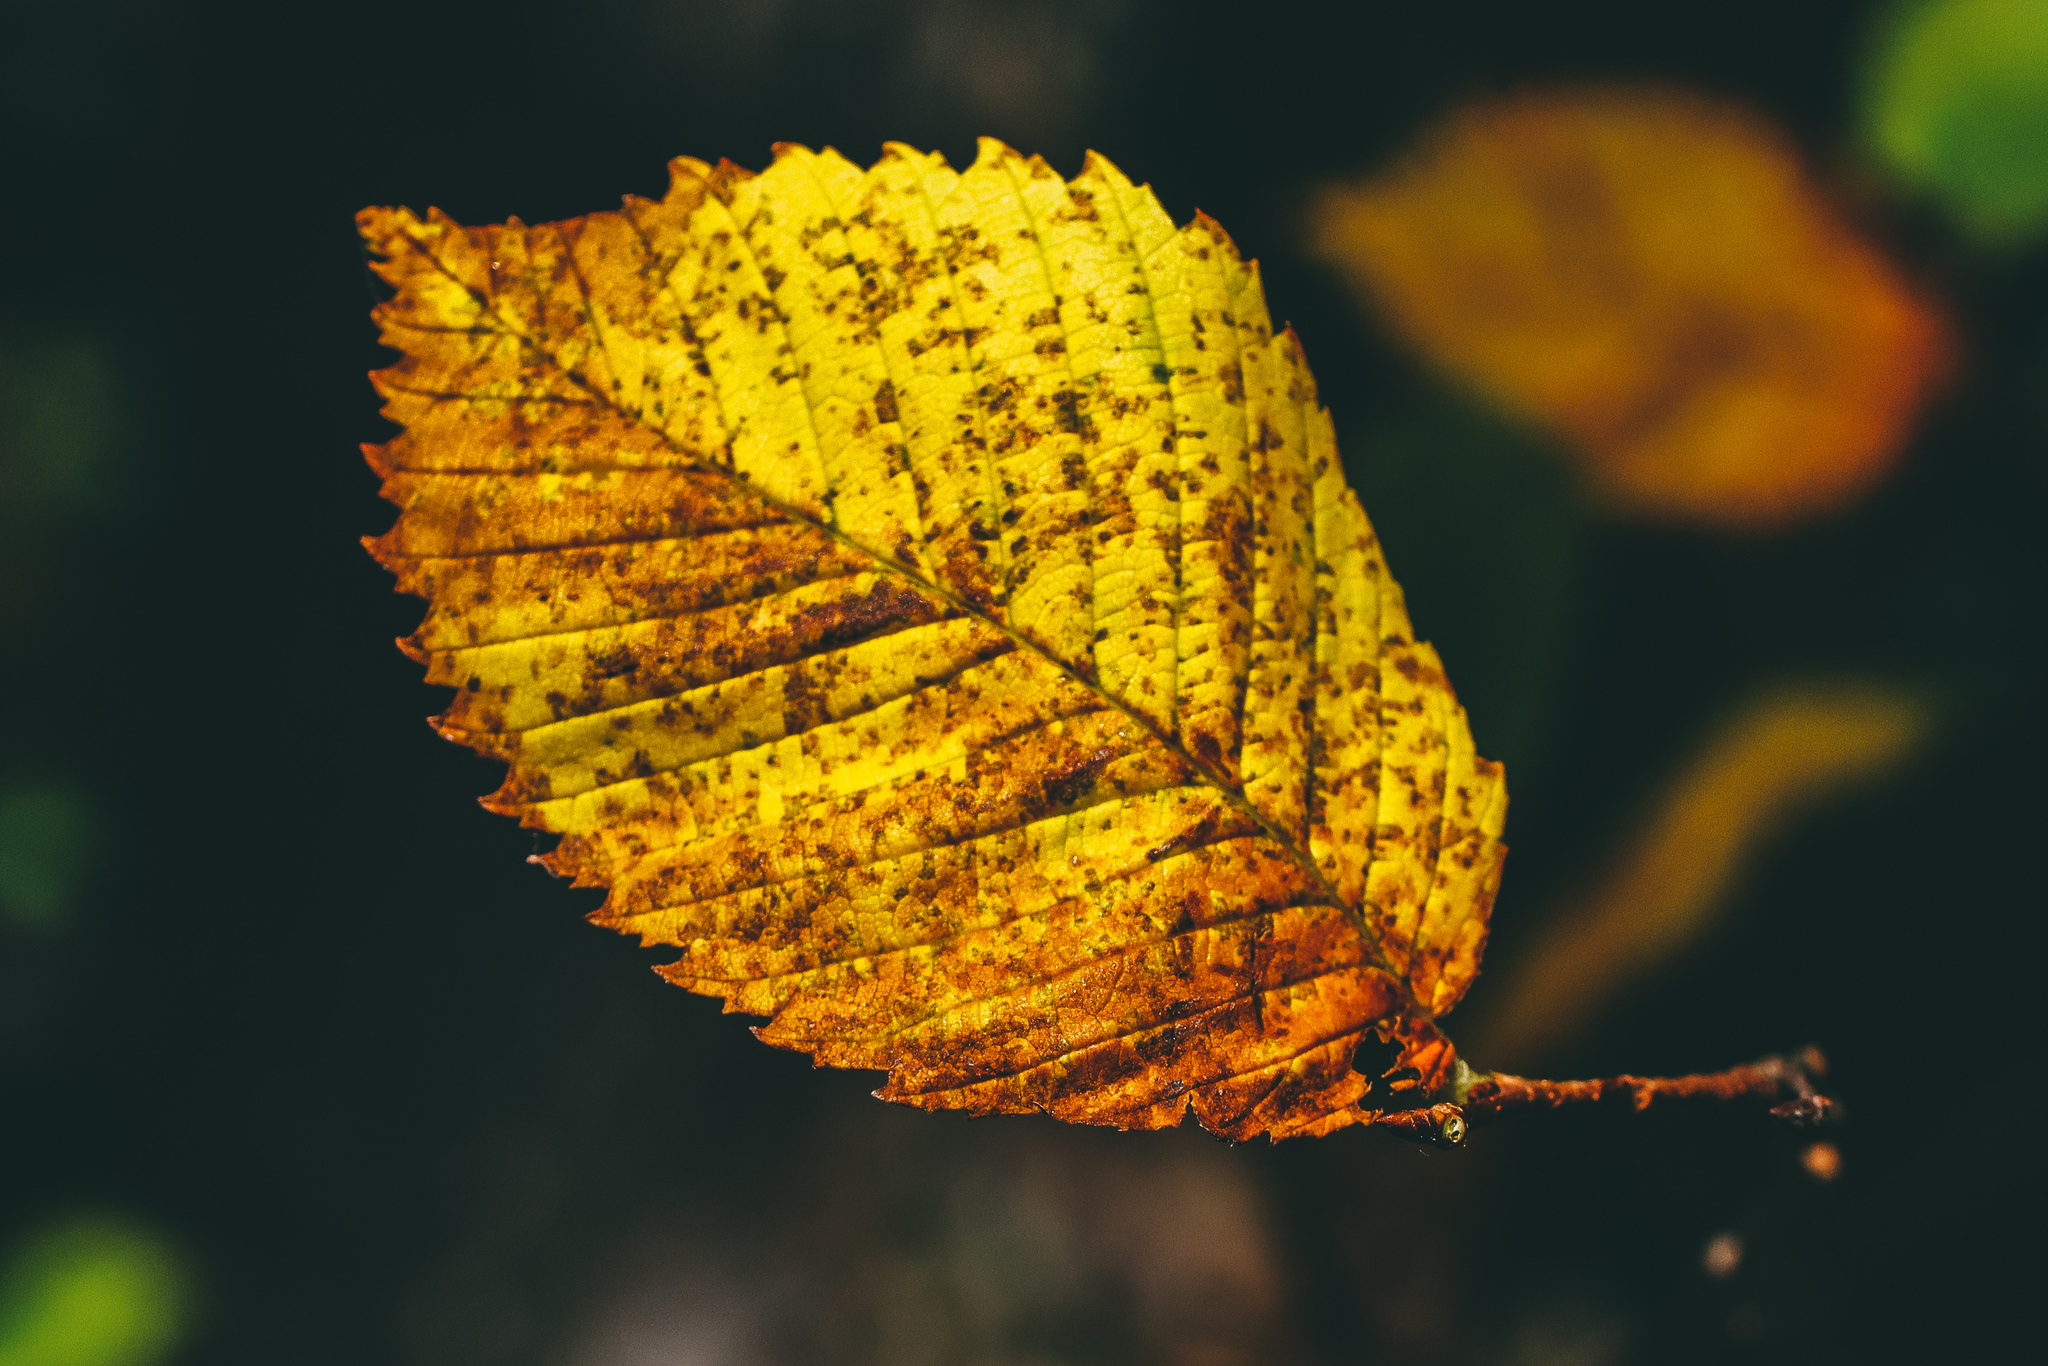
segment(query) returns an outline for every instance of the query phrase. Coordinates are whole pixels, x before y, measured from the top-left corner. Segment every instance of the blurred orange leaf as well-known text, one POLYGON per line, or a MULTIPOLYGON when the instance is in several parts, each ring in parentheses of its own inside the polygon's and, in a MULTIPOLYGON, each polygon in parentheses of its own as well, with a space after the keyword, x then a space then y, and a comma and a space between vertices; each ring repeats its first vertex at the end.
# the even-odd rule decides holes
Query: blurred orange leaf
POLYGON ((1636 513, 1757 529, 1842 504, 1888 471, 1950 352, 1945 323, 1824 200, 1781 135, 1754 114, 1680 92, 1648 88, 1579 90, 1522 95, 1468 107, 1429 134, 1411 158, 1376 180, 1325 191, 1313 210, 1314 245, 1381 306, 1411 345, 1500 402, 1555 429, 1581 454, 1592 483, 1613 505, 1636 513))
POLYGON ((767 1021, 760 1037, 836 1066, 887 1070, 882 1097, 928 1108, 1035 1112, 1130 1128, 1199 1121, 1228 1136, 1323 1134, 1434 1092, 1456 1063, 1435 1025, 1475 975, 1503 854, 1504 777, 1479 756, 1433 649, 1416 641, 1293 334, 1273 335, 1257 272, 1207 218, 1176 230, 1151 194, 1096 156, 1073 182, 991 141, 968 172, 896 145, 872 169, 786 145, 765 174, 679 159, 666 198, 552 225, 463 228, 438 213, 367 209, 360 225, 396 295, 377 315, 401 361, 374 377, 404 435, 367 453, 402 516, 371 549, 429 609, 405 648, 455 693, 440 732, 511 766, 488 806, 563 838, 546 865, 609 893, 598 922, 680 951, 663 975, 767 1021), (1400 1046, 1383 1085, 1353 1070, 1356 1047, 1374 1032, 1400 1046))

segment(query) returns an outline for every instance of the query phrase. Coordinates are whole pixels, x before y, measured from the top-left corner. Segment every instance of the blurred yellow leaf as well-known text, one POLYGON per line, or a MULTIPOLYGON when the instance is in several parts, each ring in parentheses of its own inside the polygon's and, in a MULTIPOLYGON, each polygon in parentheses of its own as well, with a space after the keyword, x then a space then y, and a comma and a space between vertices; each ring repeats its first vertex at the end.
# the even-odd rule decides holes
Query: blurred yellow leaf
POLYGON ((1131 1129, 1198 1120, 1229 1137, 1327 1133, 1437 1088, 1456 1061, 1434 1025, 1473 980, 1501 863, 1506 794, 1500 766, 1480 758, 1434 651, 1414 636, 1293 334, 1273 334, 1257 270, 1207 218, 1176 230, 1151 193, 1096 156, 1074 181, 989 141, 970 170, 894 145, 873 168, 786 145, 764 174, 678 159, 668 197, 554 225, 462 228, 440 213, 366 209, 360 224, 397 296, 377 314, 401 361, 375 378, 405 434, 368 454, 403 515, 371 548, 430 608, 405 648, 456 693, 440 731, 511 766, 488 806, 563 837, 547 866, 610 893, 596 920, 680 952, 663 975, 768 1020, 759 1036, 836 1066, 887 1070, 883 1097, 926 1108, 1031 1112, 1131 1129), (1402 1045, 1385 1087, 1352 1069, 1358 1044, 1375 1032, 1402 1045))
POLYGON ((1780 134, 1752 113, 1679 92, 1645 88, 1534 93, 1468 107, 1431 132, 1404 163, 1365 184, 1327 189, 1312 210, 1313 244, 1376 302, 1412 346, 1508 407, 1555 429, 1582 457, 1592 484, 1620 510, 1756 529, 1841 504, 1889 469, 1949 354, 1945 324, 1825 202, 1780 134))
POLYGON ((1647 825, 1591 898, 1553 918, 1532 950, 1516 961, 1480 1031, 1485 1055, 1515 1066, 1572 1035, 1618 992, 1694 941, 1707 929, 1751 851, 1803 809, 1896 765, 1923 734, 1929 717, 1920 704, 1905 696, 1865 685, 1784 689, 1761 697, 1732 719, 1674 779, 1647 825))

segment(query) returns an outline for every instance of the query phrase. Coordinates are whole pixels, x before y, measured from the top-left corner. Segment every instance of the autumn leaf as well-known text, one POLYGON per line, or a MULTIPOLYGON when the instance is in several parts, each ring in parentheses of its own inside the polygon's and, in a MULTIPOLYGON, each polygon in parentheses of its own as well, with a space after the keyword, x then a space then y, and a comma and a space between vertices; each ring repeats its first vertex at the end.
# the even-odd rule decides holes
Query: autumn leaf
POLYGON ((1949 356, 1946 324, 1826 202, 1781 134, 1750 112, 1670 89, 1596 88, 1532 93, 1473 105, 1434 129, 1406 161, 1370 182, 1328 189, 1311 213, 1316 249, 1345 272, 1415 348, 1508 408, 1553 429, 1578 453, 1593 487, 1617 510, 1742 529, 1765 528, 1842 504, 1889 471, 1949 356))
POLYGON ((462 228, 441 214, 372 208, 360 225, 396 295, 376 315, 402 360, 373 377, 404 434, 366 453, 403 515, 369 547, 429 609, 403 647, 455 693, 439 731, 511 767, 487 806, 562 837, 546 866, 610 893, 595 920, 679 952, 663 975, 767 1021, 759 1036, 834 1066, 887 1070, 886 1099, 977 1113, 1034 1111, 1129 1128, 1199 1122, 1230 1137, 1326 1133, 1438 1088, 1455 1059, 1434 1025, 1473 980, 1502 861, 1502 770, 1479 756, 1433 649, 1416 641, 1293 334, 1272 332, 1257 270, 1206 217, 1177 230, 1151 195, 1097 156, 1074 181, 988 141, 969 171, 897 145, 870 169, 787 145, 764 174, 678 159, 667 197, 554 225, 462 228), (1352 1056, 1374 1034, 1399 1043, 1391 1081, 1375 1089, 1352 1056))

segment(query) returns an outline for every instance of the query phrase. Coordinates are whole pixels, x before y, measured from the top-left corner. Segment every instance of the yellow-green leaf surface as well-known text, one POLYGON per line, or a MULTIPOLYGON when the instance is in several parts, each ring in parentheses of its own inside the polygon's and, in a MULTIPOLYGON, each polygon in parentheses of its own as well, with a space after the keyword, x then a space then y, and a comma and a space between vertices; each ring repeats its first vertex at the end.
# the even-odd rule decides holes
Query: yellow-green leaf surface
POLYGON ((401 362, 374 376, 403 435, 368 454, 403 515, 371 549, 430 608, 406 647, 455 698, 436 726, 511 770, 488 806, 563 837, 547 865, 610 893, 596 920, 677 952, 664 976, 767 1020, 760 1037, 835 1066, 887 1070, 887 1100, 1147 1128, 1196 1118, 1229 1137, 1326 1133, 1434 1090, 1454 1059, 1434 1025, 1474 976, 1501 863, 1505 789, 1500 767, 1479 757, 1434 651, 1416 640, 1292 333, 1273 334, 1257 271, 1206 217, 1177 230, 1149 192, 1094 155, 1073 182, 993 141, 966 172, 899 145, 866 171, 833 153, 783 146, 765 173, 678 159, 667 197, 552 225, 463 228, 439 213, 365 210, 360 225, 396 295, 377 315, 401 362), (1402 1046, 1387 1082, 1354 1070, 1357 1046, 1375 1033, 1402 1046))

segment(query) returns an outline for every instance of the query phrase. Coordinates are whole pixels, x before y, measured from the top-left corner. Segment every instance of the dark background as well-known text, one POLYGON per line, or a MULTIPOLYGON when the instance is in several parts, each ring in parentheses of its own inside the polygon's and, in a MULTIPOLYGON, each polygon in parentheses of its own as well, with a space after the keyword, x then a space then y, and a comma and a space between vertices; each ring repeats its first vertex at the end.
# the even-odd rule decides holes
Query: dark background
POLYGON ((67 393, 98 465, 75 499, 4 520, 0 768, 76 784, 93 812, 89 895, 63 924, 0 930, 0 1242, 78 1207, 116 1209, 164 1232, 197 1287, 180 1363, 1122 1362, 1926 1362, 2019 1349, 2043 1209, 2037 937, 2048 591, 2048 253, 1972 249, 1932 210, 1878 184, 1855 150, 1856 81, 1873 14, 1865 3, 1335 5, 935 0, 349 6, 7 1, 0 169, 0 331, 12 357, 83 347, 67 393), (420 724, 440 701, 389 643, 418 617, 355 542, 392 520, 354 446, 389 435, 363 373, 386 362, 366 315, 378 295, 351 226, 363 204, 437 205, 464 222, 563 217, 662 192, 673 154, 765 165, 775 140, 828 144, 865 163, 892 137, 968 162, 985 131, 1074 173, 1091 146, 1154 187, 1176 220, 1207 209, 1262 263, 1275 316, 1298 326, 1422 633, 1438 642, 1486 752, 1507 759, 1516 800, 1490 967, 1504 972, 1551 904, 1599 870, 1664 774, 1747 691, 1784 676, 1855 674, 1937 698, 1939 734, 1908 766, 1773 837, 1708 937, 1621 997, 1556 1065, 1566 1075, 1706 1069, 1814 1041, 1833 1057, 1843 1174, 1819 1184, 1795 1160, 1806 1139, 1745 1108, 1527 1118, 1440 1155, 1365 1132, 1273 1147, 904 1113, 865 1098, 874 1077, 813 1070, 650 974, 651 957, 580 919, 592 902, 524 864, 532 837, 474 806, 497 775, 420 724), (1765 538, 1635 527, 1587 513, 1543 443, 1481 414, 1400 352, 1303 246, 1303 206, 1316 183, 1373 169, 1460 98, 1563 78, 1660 77, 1752 102, 1785 125, 1856 218, 1958 319, 1966 361, 1893 478, 1851 509, 1765 538), (1700 1249, 1725 1230, 1747 1249, 1735 1276, 1708 1277, 1700 1249))

